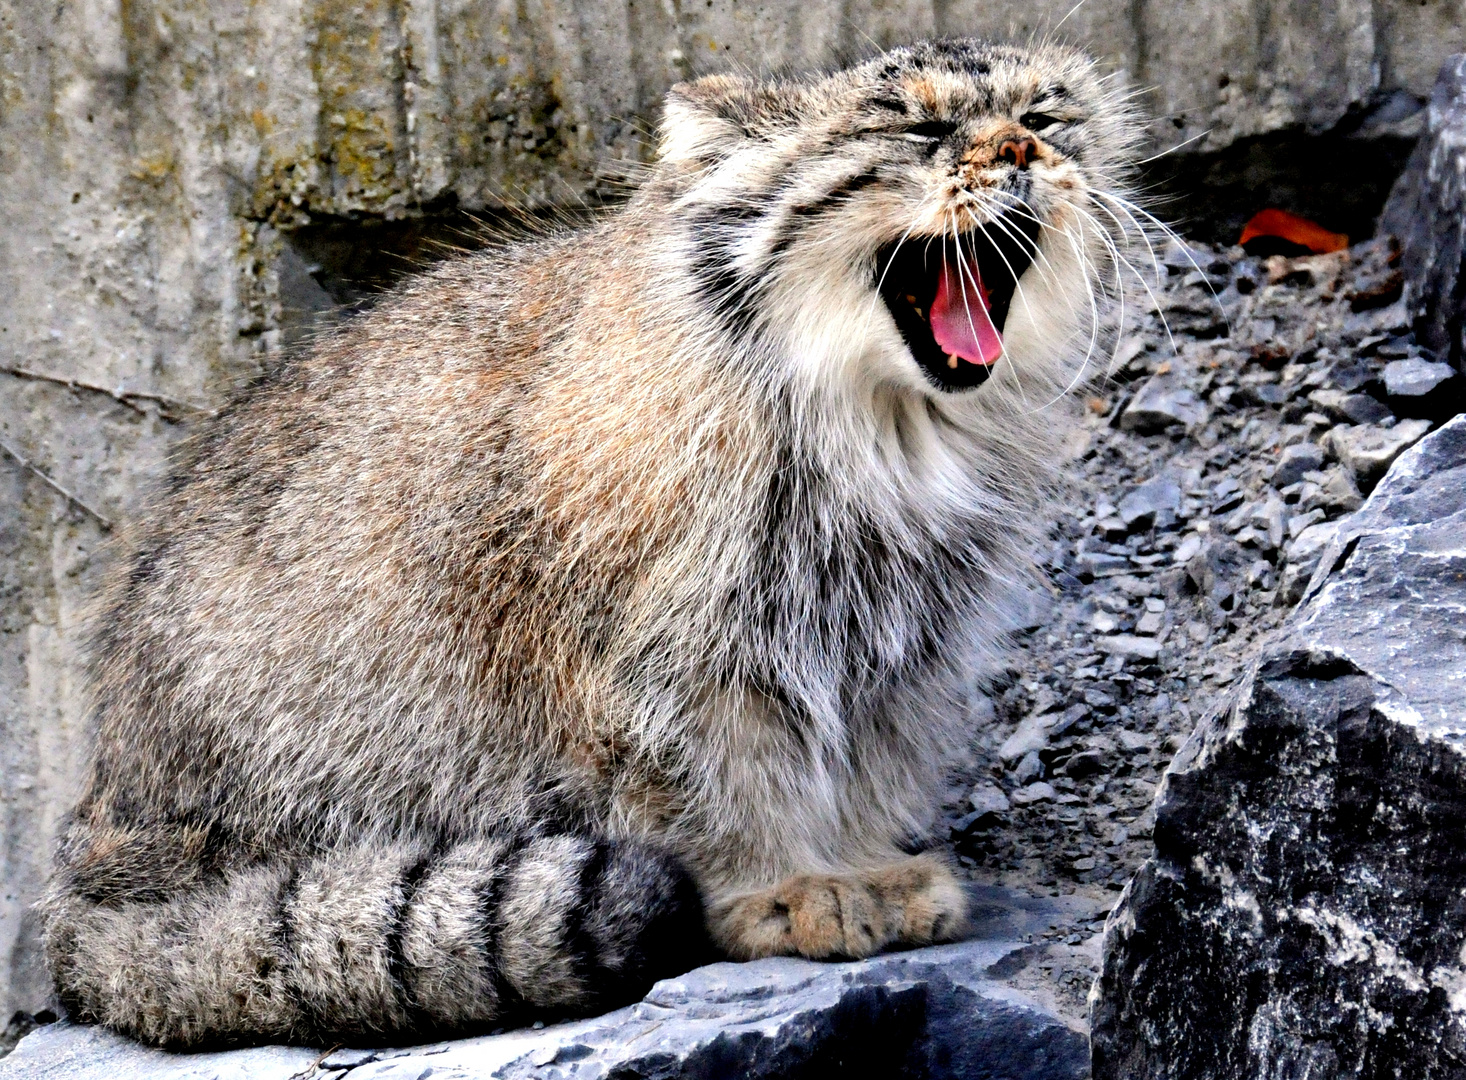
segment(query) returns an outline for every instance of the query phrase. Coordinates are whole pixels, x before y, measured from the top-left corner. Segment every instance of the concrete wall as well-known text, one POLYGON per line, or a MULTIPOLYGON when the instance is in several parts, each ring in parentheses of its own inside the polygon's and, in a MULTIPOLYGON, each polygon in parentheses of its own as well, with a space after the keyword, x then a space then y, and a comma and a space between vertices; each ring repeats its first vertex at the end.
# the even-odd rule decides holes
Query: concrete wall
POLYGON ((321 218, 397 219, 440 208, 572 203, 611 191, 605 161, 645 156, 660 94, 677 79, 734 66, 758 71, 811 64, 929 34, 1059 35, 1087 45, 1149 94, 1158 146, 1216 149, 1252 134, 1398 120, 1428 89, 1441 58, 1466 43, 1459 0, 1092 0, 1067 15, 1073 0, 769 0, 127 0, 0 0, 0 746, 4 816, 0 847, 0 1016, 42 1006, 48 994, 29 911, 45 873, 50 839, 73 793, 88 739, 77 687, 77 640, 88 594, 171 444, 236 381, 260 369, 298 312, 328 302, 284 238, 321 218))

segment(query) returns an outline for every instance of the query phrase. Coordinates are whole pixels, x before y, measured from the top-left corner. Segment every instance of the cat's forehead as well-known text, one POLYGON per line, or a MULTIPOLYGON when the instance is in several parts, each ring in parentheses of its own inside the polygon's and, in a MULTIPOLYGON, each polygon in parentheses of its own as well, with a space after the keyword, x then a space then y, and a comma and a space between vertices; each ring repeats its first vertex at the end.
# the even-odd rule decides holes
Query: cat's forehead
POLYGON ((937 115, 1007 108, 1016 104, 1061 103, 1076 97, 1075 80, 1082 81, 1088 65, 1065 50, 1028 50, 1011 46, 995 46, 980 42, 957 41, 898 49, 859 70, 859 90, 871 96, 895 95, 937 115))

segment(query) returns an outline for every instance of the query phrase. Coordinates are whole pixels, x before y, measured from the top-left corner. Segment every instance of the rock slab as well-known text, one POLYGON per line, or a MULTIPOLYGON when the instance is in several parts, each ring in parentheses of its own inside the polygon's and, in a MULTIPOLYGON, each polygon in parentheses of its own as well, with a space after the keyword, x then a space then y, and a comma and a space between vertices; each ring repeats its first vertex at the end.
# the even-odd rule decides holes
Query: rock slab
MULTIPOLYGON (((420 1080, 639 1078, 643 1080, 703 1077, 795 1078, 840 1075, 928 1078, 1003 1078, 1007 1080, 1081 1080, 1089 1075, 1087 1038, 1001 979, 1010 968, 1021 966, 1027 946, 1013 942, 973 941, 849 963, 823 964, 780 958, 744 964, 718 963, 657 984, 642 1002, 595 1019, 404 1049, 320 1051, 279 1046, 185 1056, 149 1049, 103 1029, 59 1023, 34 1031, 0 1065, 0 1080, 420 1080)), ((1003 909, 1001 919, 1024 914, 1003 909)))
POLYGON ((1405 170, 1393 188, 1381 218, 1380 230, 1397 236, 1402 246, 1402 266, 1405 275, 1404 298, 1419 341, 1463 369, 1463 299, 1461 278, 1466 249, 1466 53, 1449 56, 1442 65, 1433 88, 1427 112, 1426 129, 1413 152, 1405 170))
POLYGON ((1466 417, 1458 417, 1404 454, 1358 513, 1340 523, 1293 623, 1260 657, 1229 703, 1201 723, 1166 772, 1156 801, 1155 853, 1128 886, 1106 927, 1103 970, 1092 999, 1093 1076, 1098 1080, 1383 1077, 1466 1077, 1466 417))

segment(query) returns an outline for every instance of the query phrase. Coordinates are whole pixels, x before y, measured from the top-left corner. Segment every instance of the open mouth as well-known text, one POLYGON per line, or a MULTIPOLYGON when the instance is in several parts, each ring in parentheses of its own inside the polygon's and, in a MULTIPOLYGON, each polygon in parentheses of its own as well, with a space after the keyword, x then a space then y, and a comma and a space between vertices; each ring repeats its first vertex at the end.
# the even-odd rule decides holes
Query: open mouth
POLYGON ((909 237, 878 252, 876 268, 882 297, 915 360, 941 390, 952 391, 974 388, 987 380, 994 364, 1003 353, 1003 331, 1018 279, 1033 261, 1039 224, 1026 218, 1006 218, 955 238, 909 237))

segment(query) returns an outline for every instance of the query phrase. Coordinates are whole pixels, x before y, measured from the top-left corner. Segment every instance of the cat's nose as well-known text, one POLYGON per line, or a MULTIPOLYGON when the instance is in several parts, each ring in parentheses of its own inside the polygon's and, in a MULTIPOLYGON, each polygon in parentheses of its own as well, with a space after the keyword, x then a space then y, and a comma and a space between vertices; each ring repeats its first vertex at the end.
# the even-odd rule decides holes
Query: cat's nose
POLYGON ((1028 138, 1006 140, 1000 145, 997 156, 1001 160, 1021 169, 1026 169, 1030 160, 1037 156, 1037 147, 1035 142, 1028 138))

